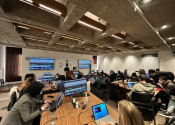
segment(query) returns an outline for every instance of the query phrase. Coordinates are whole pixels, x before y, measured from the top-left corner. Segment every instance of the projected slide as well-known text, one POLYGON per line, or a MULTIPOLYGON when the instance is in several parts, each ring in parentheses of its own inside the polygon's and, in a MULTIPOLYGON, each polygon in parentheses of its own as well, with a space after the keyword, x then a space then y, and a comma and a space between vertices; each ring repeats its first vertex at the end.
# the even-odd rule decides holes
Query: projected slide
POLYGON ((78 62, 79 64, 78 68, 81 69, 90 69, 91 67, 91 60, 79 60, 78 62))
POLYGON ((54 69, 54 58, 42 58, 34 57, 30 57, 30 70, 47 70, 54 69))

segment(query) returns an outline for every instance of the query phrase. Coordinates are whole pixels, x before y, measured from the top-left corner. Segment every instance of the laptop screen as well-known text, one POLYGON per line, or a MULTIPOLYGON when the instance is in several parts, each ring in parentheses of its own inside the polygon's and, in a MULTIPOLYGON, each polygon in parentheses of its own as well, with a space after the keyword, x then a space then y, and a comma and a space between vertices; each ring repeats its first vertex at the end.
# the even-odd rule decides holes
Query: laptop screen
POLYGON ((136 82, 128 82, 128 86, 129 88, 133 88, 134 85, 138 83, 136 82))
POLYGON ((62 99, 62 93, 60 92, 59 96, 57 98, 57 107, 58 107, 62 99))
POLYGON ((92 107, 93 112, 94 116, 94 119, 97 120, 108 115, 109 115, 108 112, 107 108, 105 103, 103 103, 93 106, 92 107))

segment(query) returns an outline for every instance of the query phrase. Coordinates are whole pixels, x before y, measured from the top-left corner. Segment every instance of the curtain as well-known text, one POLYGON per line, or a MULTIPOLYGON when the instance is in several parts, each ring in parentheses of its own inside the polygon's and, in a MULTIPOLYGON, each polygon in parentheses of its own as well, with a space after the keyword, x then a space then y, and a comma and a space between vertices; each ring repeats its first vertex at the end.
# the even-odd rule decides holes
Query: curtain
POLYGON ((22 48, 16 48, 10 47, 6 47, 6 82, 21 81, 22 75, 22 48))

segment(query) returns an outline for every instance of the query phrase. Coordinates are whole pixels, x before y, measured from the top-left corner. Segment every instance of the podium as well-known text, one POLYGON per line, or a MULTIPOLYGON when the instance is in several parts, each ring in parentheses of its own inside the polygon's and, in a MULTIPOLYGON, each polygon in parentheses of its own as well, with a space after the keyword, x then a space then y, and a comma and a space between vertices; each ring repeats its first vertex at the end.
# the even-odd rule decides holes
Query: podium
POLYGON ((70 76, 72 79, 76 79, 77 78, 76 73, 78 75, 79 74, 79 70, 74 70, 72 71, 66 71, 66 76, 70 76))

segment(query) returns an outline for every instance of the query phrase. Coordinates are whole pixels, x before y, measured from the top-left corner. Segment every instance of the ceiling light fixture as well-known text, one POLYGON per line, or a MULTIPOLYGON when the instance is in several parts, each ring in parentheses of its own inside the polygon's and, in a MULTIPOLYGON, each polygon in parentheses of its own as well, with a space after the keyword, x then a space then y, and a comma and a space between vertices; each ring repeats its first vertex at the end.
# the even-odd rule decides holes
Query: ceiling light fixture
POLYGON ((40 7, 47 10, 48 11, 49 11, 56 14, 61 15, 62 13, 58 11, 48 7, 42 4, 39 4, 40 7))
POLYGON ((28 27, 22 26, 21 25, 17 26, 17 27, 25 29, 30 29, 28 27))
POLYGON ((164 25, 160 28, 162 29, 166 29, 168 26, 169 25, 164 25))
POLYGON ((129 42, 129 44, 134 45, 134 43, 133 42, 129 42))
POLYGON ((166 39, 171 40, 175 39, 175 37, 170 37, 166 39))
POLYGON ((175 46, 175 44, 172 44, 172 46, 175 46))
POLYGON ((103 31, 103 30, 91 25, 79 20, 78 23, 79 23, 86 26, 99 31, 103 31))
POLYGON ((141 5, 149 4, 150 3, 154 1, 155 0, 138 0, 138 3, 141 5))
POLYGON ((21 1, 31 5, 39 8, 54 14, 57 15, 65 17, 67 9, 66 11, 66 9, 65 5, 62 4, 54 0, 48 0, 50 1, 42 0, 32 0, 34 1, 30 0, 19 0, 21 1))
POLYGON ((43 33, 48 34, 52 34, 52 33, 44 31, 46 32, 43 33))
POLYGON ((115 35, 111 35, 111 37, 116 38, 122 40, 124 39, 120 37, 115 35))

